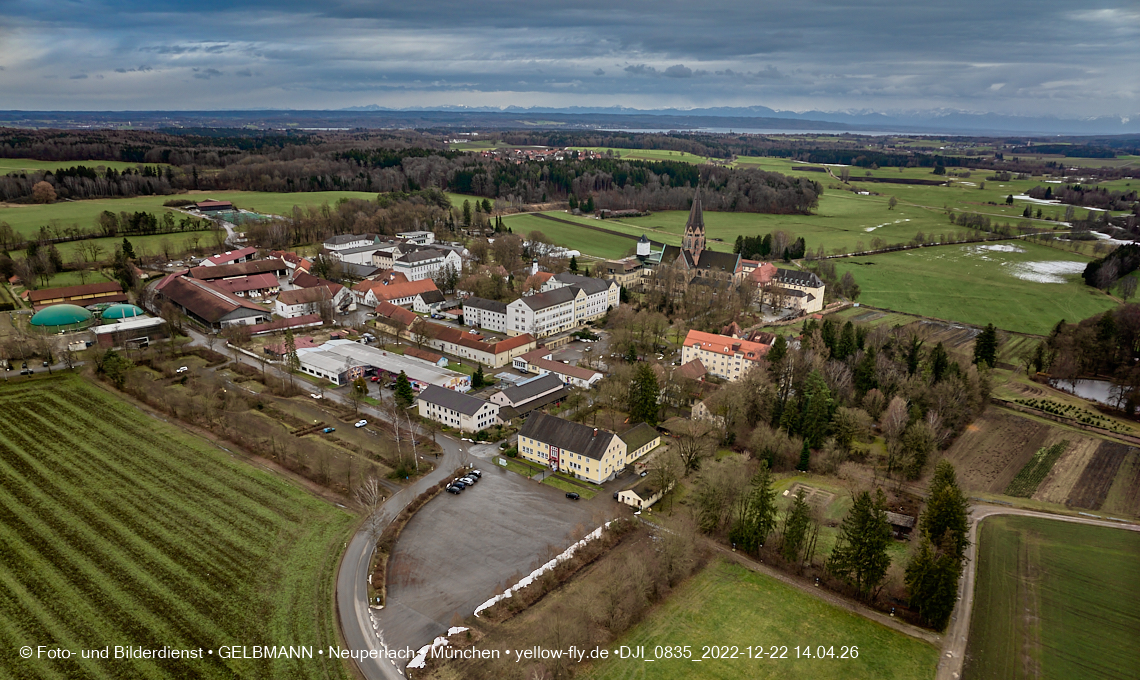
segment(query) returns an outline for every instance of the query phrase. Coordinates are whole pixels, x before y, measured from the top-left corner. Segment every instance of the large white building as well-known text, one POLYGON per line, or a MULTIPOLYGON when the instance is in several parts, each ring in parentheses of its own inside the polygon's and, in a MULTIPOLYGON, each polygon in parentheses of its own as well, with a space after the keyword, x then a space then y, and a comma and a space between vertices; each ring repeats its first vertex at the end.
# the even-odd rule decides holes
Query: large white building
POLYGON ((391 267, 395 272, 403 274, 410 282, 435 277, 438 272, 449 266, 457 273, 462 271, 462 260, 456 252, 449 250, 445 251, 430 248, 407 253, 395 258, 391 267))
POLYGON ((698 359, 707 372, 730 381, 736 381, 753 366, 759 364, 772 346, 746 340, 694 330, 689 330, 683 345, 681 363, 685 364, 698 359))
POLYGON ((489 330, 494 332, 507 333, 507 304, 502 302, 471 296, 463 299, 463 321, 465 325, 489 330))
POLYGON ((296 350, 302 372, 328 380, 338 385, 345 385, 371 371, 383 371, 391 375, 405 374, 416 388, 423 389, 433 385, 449 390, 464 392, 470 389, 470 376, 446 369, 426 360, 394 353, 347 340, 331 340, 317 347, 296 350))
POLYGON ((464 432, 477 432, 500 423, 499 414, 500 408, 499 404, 455 391, 432 385, 419 394, 417 400, 417 407, 420 416, 460 430, 464 432))
POLYGON ((541 290, 545 292, 567 287, 576 287, 582 290, 585 294, 584 300, 576 301, 575 308, 575 317, 579 323, 590 321, 603 316, 612 308, 620 306, 620 286, 617 282, 577 275, 565 272, 554 276, 544 283, 541 290))

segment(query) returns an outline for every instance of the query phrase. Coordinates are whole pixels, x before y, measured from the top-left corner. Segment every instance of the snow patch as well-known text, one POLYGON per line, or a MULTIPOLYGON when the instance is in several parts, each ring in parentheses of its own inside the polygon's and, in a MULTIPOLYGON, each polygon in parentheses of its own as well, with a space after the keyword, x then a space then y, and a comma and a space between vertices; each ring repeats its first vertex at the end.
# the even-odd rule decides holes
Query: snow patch
POLYGON ((407 668, 423 668, 426 664, 426 657, 437 648, 447 647, 449 643, 446 637, 437 637, 433 642, 420 648, 412 661, 407 664, 407 668))
POLYGON ((447 637, 449 637, 456 634, 468 631, 469 629, 465 627, 455 626, 448 629, 447 637))
POLYGON ((547 563, 541 566, 522 579, 514 586, 506 590, 503 594, 494 596, 477 607, 474 612, 475 617, 479 617, 480 612, 507 598, 512 597, 513 593, 529 586, 538 577, 551 570, 560 563, 570 559, 577 550, 593 540, 600 538, 604 529, 609 527, 611 522, 607 521, 604 525, 599 527, 582 539, 572 545, 565 551, 547 563))
POLYGON ((1062 284, 1066 282, 1066 277, 1081 274, 1085 268, 1085 263, 1077 261, 1037 261, 1033 262, 1016 263, 1010 266, 1010 272, 1014 277, 1024 280, 1041 283, 1051 283, 1062 284))
POLYGON ((996 252, 1023 253, 1027 251, 1019 246, 1012 244, 993 244, 991 245, 980 245, 974 247, 975 252, 983 252, 981 251, 996 252))

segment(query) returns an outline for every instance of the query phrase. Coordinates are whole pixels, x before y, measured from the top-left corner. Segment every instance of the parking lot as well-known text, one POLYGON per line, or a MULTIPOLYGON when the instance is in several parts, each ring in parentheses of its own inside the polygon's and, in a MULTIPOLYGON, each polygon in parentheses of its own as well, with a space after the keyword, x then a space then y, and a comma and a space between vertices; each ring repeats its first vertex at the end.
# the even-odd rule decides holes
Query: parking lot
POLYGON ((609 495, 603 492, 590 501, 570 501, 561 490, 536 483, 477 457, 471 458, 483 473, 481 481, 456 496, 444 492, 418 512, 402 533, 390 563, 388 605, 377 617, 388 648, 419 647, 447 630, 454 615, 469 616, 477 606, 568 547, 577 538, 621 512, 609 495))

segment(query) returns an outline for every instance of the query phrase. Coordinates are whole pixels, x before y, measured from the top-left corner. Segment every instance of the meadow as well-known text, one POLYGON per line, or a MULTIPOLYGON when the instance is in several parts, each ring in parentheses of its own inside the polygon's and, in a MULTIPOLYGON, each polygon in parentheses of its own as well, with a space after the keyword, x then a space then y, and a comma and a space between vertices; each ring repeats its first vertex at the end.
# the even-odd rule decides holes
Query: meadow
POLYGON ((967 678, 1140 678, 1140 655, 1136 654, 1135 643, 1140 637, 1140 611, 1134 606, 1140 596, 1140 533, 1036 518, 999 516, 985 519, 981 527, 975 600, 963 675, 967 678))
POLYGON ((877 255, 834 260, 839 274, 851 271, 861 288, 860 302, 903 312, 979 325, 990 323, 1001 329, 1041 335, 1047 334, 1058 321, 1065 319, 1072 323, 1116 306, 1116 301, 1098 290, 1085 285, 1079 275, 1088 260, 1076 254, 1025 241, 941 246, 877 255))
POLYGON ((771 578, 732 564, 717 560, 682 586, 640 624, 612 645, 643 646, 651 659, 657 646, 690 645, 695 657, 699 659, 705 646, 736 648, 743 658, 694 660, 662 659, 651 661, 613 659, 600 662, 584 676, 593 680, 656 679, 801 678, 817 680, 860 678, 899 679, 932 678, 938 659, 938 649, 925 642, 915 639, 822 601, 771 578), (840 656, 843 647, 858 647, 858 658, 814 658, 820 645, 840 656), (787 647, 787 658, 768 659, 773 647, 787 647), (797 658, 796 646, 810 646, 813 658, 797 658), (748 647, 762 648, 766 658, 748 658, 748 647))
MULTIPOLYGON (((532 231, 540 231, 555 244, 579 251, 584 254, 604 258, 620 258, 631 252, 636 246, 636 236, 625 237, 592 230, 585 228, 524 213, 503 218, 503 225, 511 229, 513 233, 524 237, 532 231)), ((550 216, 560 220, 575 221, 566 213, 551 211, 550 216)), ((595 221, 597 227, 615 231, 609 221, 595 221)))
POLYGON ((150 163, 142 164, 130 162, 93 160, 77 161, 46 161, 17 158, 0 158, 0 176, 15 172, 20 173, 42 171, 48 171, 55 172, 61 169, 83 166, 94 169, 100 167, 121 171, 127 169, 133 169, 142 165, 153 167, 167 165, 162 163, 150 163))
POLYGON ((338 644, 332 586, 341 545, 351 534, 355 518, 279 477, 245 463, 217 447, 147 414, 78 377, 61 376, 9 384, 0 389, 0 628, 0 677, 162 678, 181 677, 348 678, 346 665, 316 654, 316 649, 338 644), (214 649, 214 654, 191 660, 21 659, 16 650, 25 645, 59 646, 75 650, 127 644, 149 648, 214 649), (313 645, 313 660, 221 659, 217 647, 231 645, 313 645))

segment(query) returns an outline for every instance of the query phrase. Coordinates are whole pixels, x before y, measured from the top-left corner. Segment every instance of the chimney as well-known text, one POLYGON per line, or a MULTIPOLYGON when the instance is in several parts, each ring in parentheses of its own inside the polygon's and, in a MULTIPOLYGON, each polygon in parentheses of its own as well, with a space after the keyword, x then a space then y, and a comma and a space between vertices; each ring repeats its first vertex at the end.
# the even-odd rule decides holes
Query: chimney
POLYGON ((593 428, 593 437, 596 437, 598 433, 598 428, 593 428))

